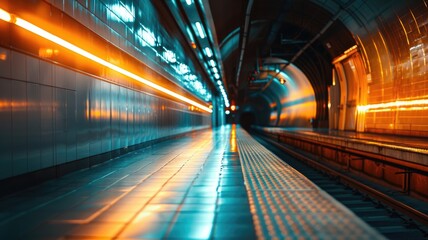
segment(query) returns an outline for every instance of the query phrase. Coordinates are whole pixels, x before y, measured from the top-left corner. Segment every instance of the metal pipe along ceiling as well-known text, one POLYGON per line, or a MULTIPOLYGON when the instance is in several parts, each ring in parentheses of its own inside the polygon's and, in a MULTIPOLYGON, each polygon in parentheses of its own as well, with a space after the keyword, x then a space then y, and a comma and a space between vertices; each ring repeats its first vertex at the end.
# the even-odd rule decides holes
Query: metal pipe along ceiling
POLYGON ((236 86, 240 85, 239 84, 239 78, 243 60, 244 55, 245 51, 246 43, 248 35, 249 24, 250 20, 250 15, 252 8, 252 7, 254 0, 250 0, 247 6, 245 19, 244 30, 242 41, 241 49, 240 54, 237 71, 236 82, 236 86))
MULTIPOLYGON (((329 20, 325 26, 319 31, 317 35, 313 37, 310 41, 297 52, 289 62, 285 64, 286 65, 279 70, 281 71, 285 70, 288 66, 296 61, 306 50, 308 48, 325 33, 338 18, 339 18, 343 11, 344 11, 352 5, 355 0, 347 4, 348 5, 344 8, 340 8, 337 12, 333 17, 333 18, 329 20)), ((275 77, 279 74, 277 73, 274 77, 275 77)))

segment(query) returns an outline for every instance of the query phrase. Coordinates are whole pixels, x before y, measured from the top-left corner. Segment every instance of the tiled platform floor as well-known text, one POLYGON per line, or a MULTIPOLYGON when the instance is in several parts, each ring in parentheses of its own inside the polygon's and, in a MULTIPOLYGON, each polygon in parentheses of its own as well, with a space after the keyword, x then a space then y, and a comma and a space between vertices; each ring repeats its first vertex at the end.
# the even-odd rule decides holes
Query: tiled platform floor
POLYGON ((225 239, 286 238, 295 239, 308 237, 323 238, 382 238, 376 233, 305 178, 260 145, 237 126, 227 126, 220 129, 203 131, 188 137, 169 141, 144 149, 133 152, 91 169, 77 172, 24 191, 0 199, 0 239, 183 239, 225 239))
POLYGON ((174 238, 197 239, 234 237, 250 239, 255 237, 255 233, 236 145, 236 141, 228 141, 231 136, 231 127, 225 127, 215 131, 208 130, 180 139, 172 140, 144 149, 133 152, 95 168, 74 173, 56 180, 50 181, 26 191, 0 199, 0 239, 79 239, 83 238, 96 239, 145 239, 174 238))

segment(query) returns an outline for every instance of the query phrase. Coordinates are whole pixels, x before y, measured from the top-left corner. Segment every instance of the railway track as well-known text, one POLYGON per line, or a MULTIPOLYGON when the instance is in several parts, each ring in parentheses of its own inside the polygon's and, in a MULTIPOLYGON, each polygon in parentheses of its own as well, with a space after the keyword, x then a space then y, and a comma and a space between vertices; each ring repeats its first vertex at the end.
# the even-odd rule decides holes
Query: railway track
POLYGON ((301 153, 295 149, 261 135, 253 135, 258 141, 288 164, 303 174, 325 191, 352 211, 369 225, 376 229, 388 239, 428 239, 428 215, 417 210, 389 196, 385 193, 371 187, 363 183, 359 179, 355 179, 333 168, 313 160, 308 155, 301 153))

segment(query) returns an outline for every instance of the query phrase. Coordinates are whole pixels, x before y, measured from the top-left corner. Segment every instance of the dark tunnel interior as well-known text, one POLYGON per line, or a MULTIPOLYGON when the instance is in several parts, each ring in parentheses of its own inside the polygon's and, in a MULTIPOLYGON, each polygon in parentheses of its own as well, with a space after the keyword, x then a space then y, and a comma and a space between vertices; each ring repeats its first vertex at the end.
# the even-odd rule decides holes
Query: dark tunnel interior
POLYGON ((256 121, 255 113, 251 112, 243 112, 240 116, 239 122, 240 120, 240 125, 245 129, 250 130, 251 126, 258 123, 256 121))

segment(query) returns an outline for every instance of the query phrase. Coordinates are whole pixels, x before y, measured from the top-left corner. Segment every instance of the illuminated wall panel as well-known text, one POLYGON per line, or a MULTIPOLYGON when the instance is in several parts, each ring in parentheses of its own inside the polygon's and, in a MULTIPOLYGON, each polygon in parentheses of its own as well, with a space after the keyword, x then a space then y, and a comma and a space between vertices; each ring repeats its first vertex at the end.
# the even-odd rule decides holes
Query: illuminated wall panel
MULTIPOLYGON (((186 104, 169 100, 104 81, 98 78, 70 70, 63 67, 21 54, 17 54, 22 61, 21 66, 30 63, 35 65, 25 67, 24 74, 15 71, 9 76, 8 71, 0 72, 0 129, 2 133, 0 139, 0 180, 6 178, 70 162, 110 151, 128 147, 137 144, 210 126, 210 115, 195 111, 191 111, 186 104), (35 77, 33 67, 38 69, 35 77), (18 80, 25 75, 25 81, 18 80)), ((15 52, 0 47, 0 51, 8 52, 7 59, 0 62, 0 68, 6 69, 15 52)))
POLYGON ((392 103, 398 101, 402 101, 410 103, 405 107, 380 107, 376 109, 367 109, 365 121, 366 131, 383 132, 416 135, 428 135, 428 115, 426 110, 428 105, 428 6, 424 1, 415 1, 409 4, 409 8, 397 12, 393 15, 381 17, 377 20, 378 29, 371 31, 369 35, 359 36, 367 53, 367 61, 369 65, 371 78, 368 91, 368 106, 381 103, 392 103), (411 104, 416 100, 427 101, 422 104, 411 104))
MULTIPOLYGON (((133 145, 178 134, 209 127, 211 115, 191 108, 185 103, 169 99, 140 83, 76 55, 48 41, 44 41, 11 23, 0 20, 0 103, 0 180, 14 176, 64 164, 111 151, 120 151, 133 145)), ((130 41, 126 41, 121 34, 128 34, 128 28, 123 31, 124 24, 115 25, 116 31, 107 22, 107 10, 92 3, 100 1, 53 1, 54 7, 44 8, 55 21, 41 26, 48 28, 55 27, 48 24, 55 24, 68 26, 54 32, 60 34, 67 28, 82 30, 75 38, 84 38, 92 41, 89 48, 114 64, 122 66, 133 66, 127 54, 107 44, 101 40, 113 41, 118 46, 123 46, 122 50, 136 51, 130 41), (83 31, 82 26, 61 15, 61 9, 91 28, 106 39, 100 39, 89 31, 83 31), (92 16, 88 10, 100 13, 100 18, 92 16)), ((160 81, 161 75, 140 62, 138 72, 147 72, 146 78, 160 81)), ((38 16, 31 13, 25 16, 34 21, 38 16)), ((149 57, 141 57, 147 64, 151 64, 149 57)), ((10 1, 18 4, 26 1, 10 1)), ((144 53, 137 50, 136 56, 144 53)), ((33 5, 36 1, 27 4, 33 5)))

